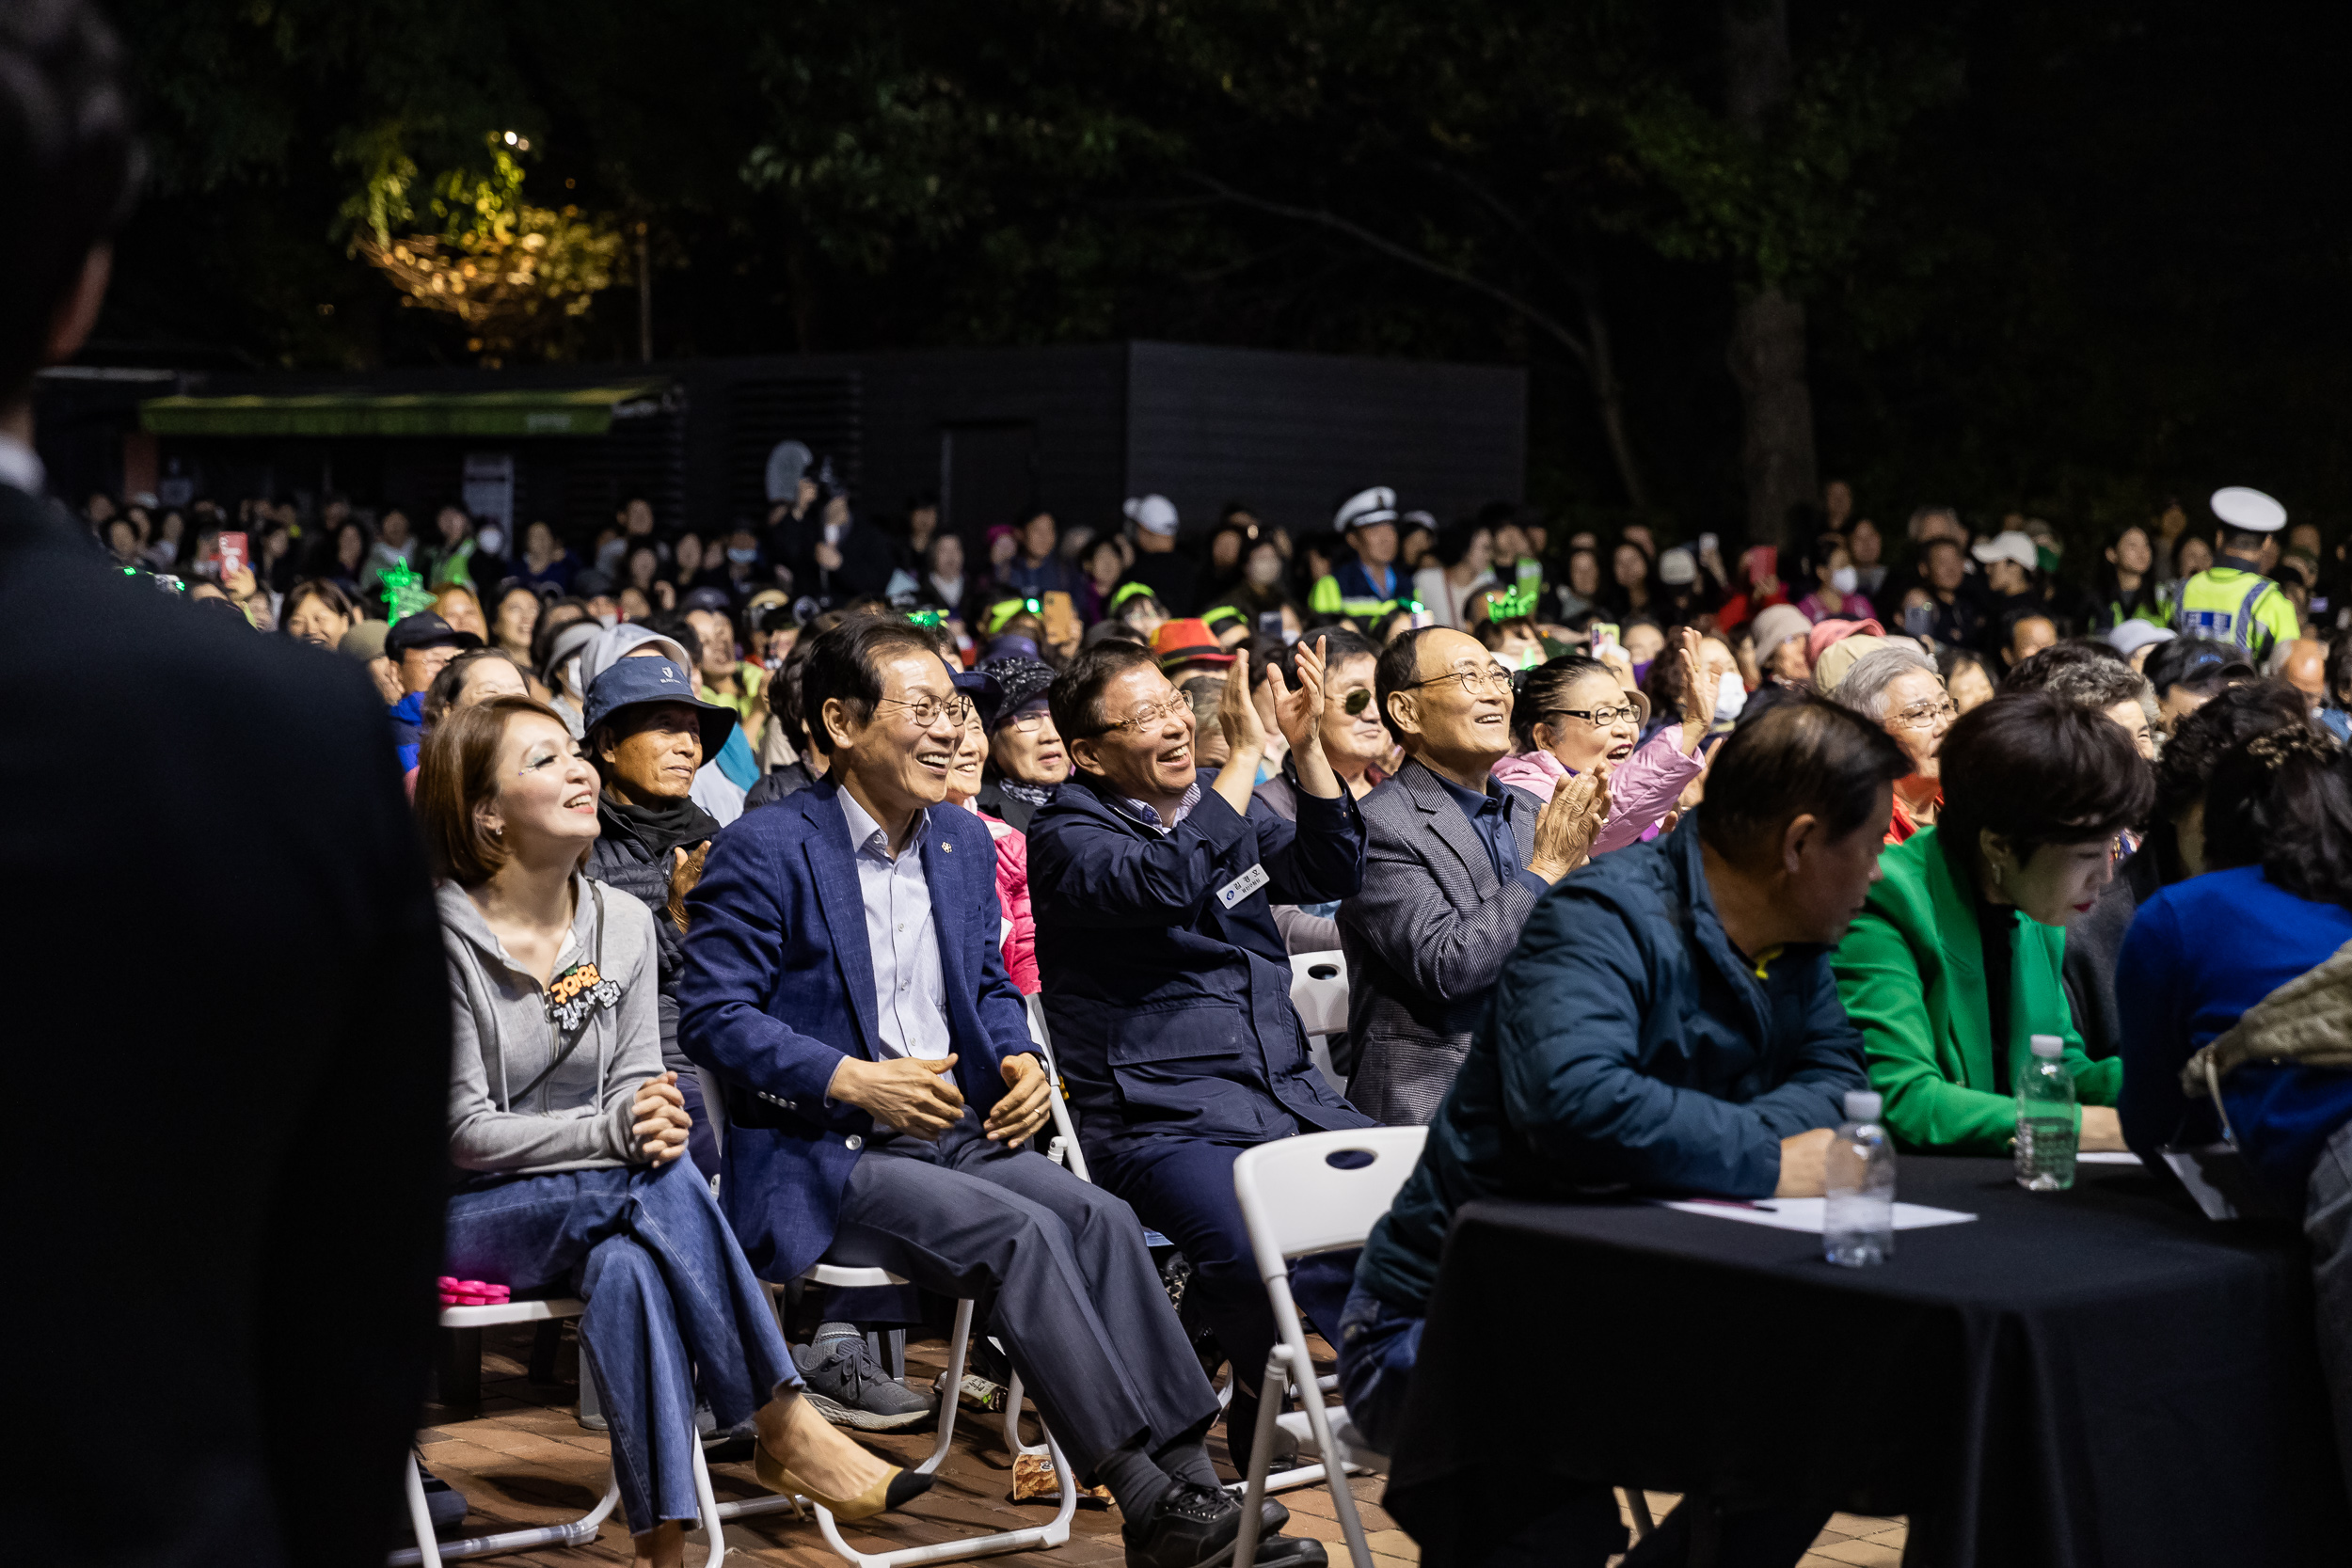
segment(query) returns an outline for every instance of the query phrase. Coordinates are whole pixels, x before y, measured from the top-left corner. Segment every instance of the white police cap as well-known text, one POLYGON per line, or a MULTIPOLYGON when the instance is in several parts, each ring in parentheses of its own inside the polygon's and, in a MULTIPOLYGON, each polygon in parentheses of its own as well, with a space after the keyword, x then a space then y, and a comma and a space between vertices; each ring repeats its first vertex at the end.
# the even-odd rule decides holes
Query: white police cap
POLYGON ((1334 516, 1334 530, 1343 534, 1356 528, 1382 523, 1395 524, 1398 517, 1394 490, 1384 486, 1375 486, 1361 491, 1342 503, 1334 516))
POLYGON ((2281 530, 2287 522, 2287 514, 2281 503, 2264 492, 2245 486, 2229 486, 2215 491, 2210 499, 2211 510, 2223 524, 2234 530, 2268 533, 2281 530))

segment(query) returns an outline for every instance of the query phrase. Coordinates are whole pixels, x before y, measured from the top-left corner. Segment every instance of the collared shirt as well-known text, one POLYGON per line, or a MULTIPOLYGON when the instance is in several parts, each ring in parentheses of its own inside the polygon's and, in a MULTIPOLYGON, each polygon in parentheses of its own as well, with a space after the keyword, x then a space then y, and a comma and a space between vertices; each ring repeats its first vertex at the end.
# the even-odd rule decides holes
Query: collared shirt
POLYGON ((921 836, 928 826, 928 812, 918 814, 904 850, 893 858, 886 832, 845 788, 838 797, 853 845, 876 989, 877 1019, 882 1046, 893 1054, 933 1060, 944 1058, 951 1050, 940 952, 921 851, 921 836))
POLYGON ((41 496, 45 481, 45 467, 33 449, 12 436, 0 434, 0 483, 24 491, 37 497, 41 496))
POLYGON ((1142 801, 1132 798, 1121 798, 1121 805, 1147 826, 1164 833, 1169 832, 1185 819, 1200 800, 1201 790, 1197 776, 1188 786, 1179 804, 1164 823, 1155 809, 1142 801))
POLYGON ((1483 794, 1469 790, 1431 769, 1431 773, 1455 801, 1486 849, 1499 883, 1521 881, 1539 896, 1552 885, 1518 864, 1517 841, 1511 818, 1515 800, 1510 791, 1489 776, 1483 794))

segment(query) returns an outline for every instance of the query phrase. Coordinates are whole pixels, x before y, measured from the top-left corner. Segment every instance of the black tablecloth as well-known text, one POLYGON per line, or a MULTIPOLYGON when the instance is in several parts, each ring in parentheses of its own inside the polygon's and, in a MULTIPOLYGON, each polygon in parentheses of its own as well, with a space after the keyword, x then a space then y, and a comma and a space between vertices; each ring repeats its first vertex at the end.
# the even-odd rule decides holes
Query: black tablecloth
POLYGON ((1432 1302, 1387 1503, 1407 1528, 1451 1560, 1475 1539, 1483 1497, 1549 1475, 1716 1496, 1731 1506, 1797 1499, 1912 1518, 1908 1563, 1948 1568, 2148 1568, 2352 1562, 2352 1534, 2312 1327, 2308 1262, 2293 1227, 2212 1223, 2137 1166, 2084 1165, 2071 1193, 2026 1194, 2004 1161, 1913 1156, 1899 1163, 1900 1199, 1979 1214, 1974 1223, 1899 1232, 1888 1264, 1852 1271, 1825 1263, 1818 1236, 1635 1204, 1476 1203, 1457 1215, 1432 1302))

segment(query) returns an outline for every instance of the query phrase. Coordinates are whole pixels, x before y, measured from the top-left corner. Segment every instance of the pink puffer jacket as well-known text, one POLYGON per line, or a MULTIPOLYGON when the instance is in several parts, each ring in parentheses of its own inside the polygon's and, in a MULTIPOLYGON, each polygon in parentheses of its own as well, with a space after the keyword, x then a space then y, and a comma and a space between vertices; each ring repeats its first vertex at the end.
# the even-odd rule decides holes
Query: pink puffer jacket
MULTIPOLYGON (((1703 764, 1697 756, 1685 756, 1680 750, 1681 725, 1670 723, 1616 767, 1609 777, 1610 813, 1590 852, 1597 854, 1655 837, 1664 816, 1675 807, 1686 786, 1701 773, 1703 764)), ((1547 800, 1569 769, 1548 752, 1539 751, 1503 758, 1493 769, 1493 776, 1503 783, 1524 788, 1547 800)))

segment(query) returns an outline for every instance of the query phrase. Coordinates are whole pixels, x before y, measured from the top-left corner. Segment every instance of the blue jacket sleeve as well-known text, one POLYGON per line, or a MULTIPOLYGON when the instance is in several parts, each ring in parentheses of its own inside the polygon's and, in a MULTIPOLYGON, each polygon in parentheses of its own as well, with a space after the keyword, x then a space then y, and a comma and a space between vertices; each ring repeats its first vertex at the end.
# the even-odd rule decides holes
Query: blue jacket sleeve
POLYGON ((2156 1150, 2180 1139, 2195 1109, 2178 1086, 2178 1069, 2190 1054, 2187 1000, 2180 994, 2181 938, 2177 915, 2169 901, 2158 899, 2142 908, 2130 927, 2119 953, 2116 981, 2123 1075, 2117 1109, 2127 1146, 2153 1169, 2169 1174, 2156 1150))
POLYGON ((1052 897, 1100 927, 1163 927, 1189 923, 1217 883, 1216 858, 1249 833, 1256 820, 1235 812, 1221 797, 1205 788, 1199 801, 1171 833, 1143 837, 1082 814, 1057 814, 1034 826, 1028 844, 1032 890, 1052 889, 1052 897))
MULTIPOLYGON (((816 1110, 846 1053, 819 1039, 800 1034, 767 1011, 766 1002, 776 990, 787 945, 795 942, 779 893, 788 882, 771 845, 755 832, 729 832, 713 838, 701 881, 688 896, 690 923, 679 986, 679 1044, 691 1059, 737 1082, 816 1110)), ((818 933, 820 947, 830 944, 830 934, 818 933)))
POLYGON ((1770 1196, 1779 1181, 1780 1134, 1758 1110, 1670 1085, 1641 1070, 1643 1018, 1654 1007, 1674 1006, 1674 977, 1645 957, 1622 913, 1567 887, 1537 905, 1497 990, 1494 1019, 1507 1115, 1539 1155, 1559 1159, 1596 1180, 1615 1180, 1651 1191, 1698 1192, 1740 1197, 1770 1196))
POLYGON ((1268 806, 1253 799, 1248 820, 1257 829, 1261 863, 1269 876, 1268 897, 1275 904, 1331 903, 1353 895, 1359 887, 1364 853, 1364 826, 1355 800, 1343 787, 1342 795, 1327 800, 1296 791, 1297 817, 1295 824, 1284 820, 1268 806))

